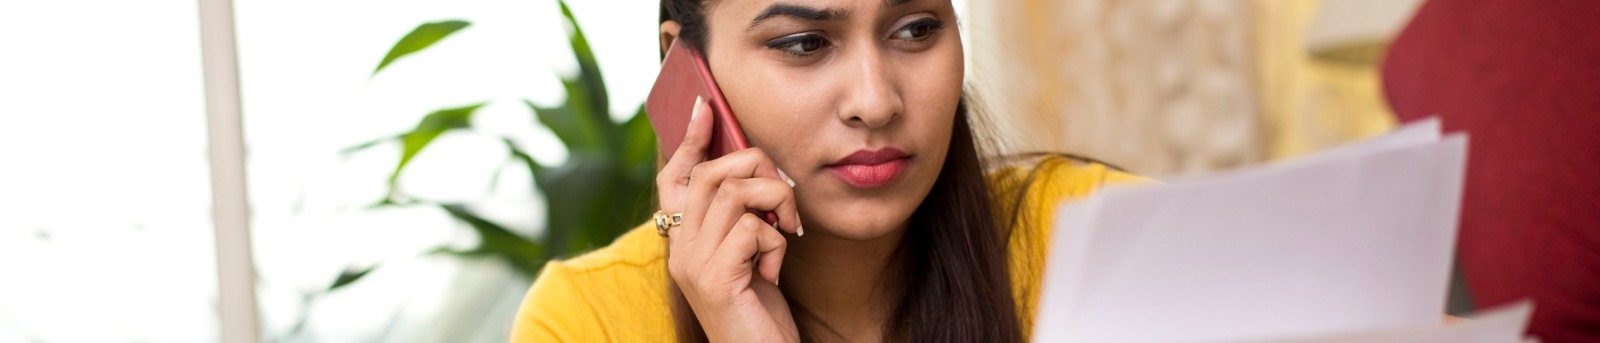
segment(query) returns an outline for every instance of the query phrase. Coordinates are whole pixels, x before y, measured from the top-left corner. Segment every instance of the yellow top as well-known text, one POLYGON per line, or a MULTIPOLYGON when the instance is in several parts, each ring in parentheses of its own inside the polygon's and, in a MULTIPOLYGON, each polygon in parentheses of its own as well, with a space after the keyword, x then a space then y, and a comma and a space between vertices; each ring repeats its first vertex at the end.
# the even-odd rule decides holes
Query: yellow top
MULTIPOLYGON (((624 342, 675 341, 667 290, 669 278, 665 270, 666 246, 650 223, 631 230, 606 247, 563 261, 551 261, 546 265, 526 296, 516 317, 511 342, 624 342)), ((1143 180, 1132 175, 1111 170, 1100 164, 1081 164, 1062 158, 1048 158, 1038 163, 1031 172, 1022 168, 1007 168, 992 174, 990 179, 999 209, 997 216, 1008 216, 1007 208, 1017 208, 1022 225, 1011 236, 1009 244, 1013 289, 1025 338, 1031 332, 1041 278, 1056 205, 1064 200, 1085 196, 1102 184, 1143 180), (1010 206, 1022 188, 1026 186, 1023 207, 1010 206)))

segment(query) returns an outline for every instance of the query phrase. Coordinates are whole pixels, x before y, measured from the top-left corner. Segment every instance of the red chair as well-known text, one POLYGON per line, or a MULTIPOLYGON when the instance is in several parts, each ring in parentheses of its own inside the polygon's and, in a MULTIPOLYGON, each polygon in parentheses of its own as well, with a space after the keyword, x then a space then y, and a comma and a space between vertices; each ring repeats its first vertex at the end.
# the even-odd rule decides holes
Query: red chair
POLYGON ((1537 306, 1528 332, 1547 342, 1600 342, 1600 0, 1434 0, 1426 3, 1392 44, 1381 71, 1388 101, 1403 122, 1438 114, 1446 131, 1466 131, 1472 136, 1460 226, 1459 259, 1474 301, 1480 309, 1531 296, 1537 306))

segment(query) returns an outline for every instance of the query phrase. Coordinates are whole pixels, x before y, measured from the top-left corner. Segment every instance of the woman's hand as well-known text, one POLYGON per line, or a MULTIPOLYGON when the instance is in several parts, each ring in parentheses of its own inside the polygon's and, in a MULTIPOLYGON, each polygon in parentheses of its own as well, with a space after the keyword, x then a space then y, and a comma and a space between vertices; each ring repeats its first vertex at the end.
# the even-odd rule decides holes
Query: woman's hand
POLYGON ((710 107, 697 99, 685 138, 656 179, 664 213, 682 212, 682 224, 668 231, 669 248, 668 271, 676 285, 681 290, 712 341, 799 342, 798 332, 786 301, 776 286, 787 240, 778 230, 796 232, 800 226, 791 184, 762 150, 755 148, 741 150, 711 161, 705 161, 713 126, 710 107), (778 220, 776 229, 756 214, 771 210, 778 220))

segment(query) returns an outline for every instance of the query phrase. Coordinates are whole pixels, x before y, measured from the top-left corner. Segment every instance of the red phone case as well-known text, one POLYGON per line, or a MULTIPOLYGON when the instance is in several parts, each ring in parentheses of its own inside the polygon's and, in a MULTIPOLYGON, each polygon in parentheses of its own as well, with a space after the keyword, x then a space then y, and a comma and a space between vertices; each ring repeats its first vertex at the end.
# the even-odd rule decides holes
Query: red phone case
MULTIPOLYGON (((657 135, 659 147, 665 160, 670 160, 686 135, 696 95, 709 104, 711 111, 710 116, 714 120, 711 141, 708 148, 707 161, 750 147, 730 107, 717 86, 704 57, 692 49, 675 41, 669 48, 660 72, 645 104, 646 112, 657 135)), ((763 211, 758 213, 769 224, 774 224, 778 221, 775 213, 763 211)))
POLYGON ((712 159, 749 147, 740 127, 730 107, 717 86, 704 57, 689 47, 675 42, 669 48, 655 83, 645 102, 646 112, 657 135, 659 146, 664 157, 669 160, 683 141, 697 95, 710 105, 714 126, 707 159, 712 159))

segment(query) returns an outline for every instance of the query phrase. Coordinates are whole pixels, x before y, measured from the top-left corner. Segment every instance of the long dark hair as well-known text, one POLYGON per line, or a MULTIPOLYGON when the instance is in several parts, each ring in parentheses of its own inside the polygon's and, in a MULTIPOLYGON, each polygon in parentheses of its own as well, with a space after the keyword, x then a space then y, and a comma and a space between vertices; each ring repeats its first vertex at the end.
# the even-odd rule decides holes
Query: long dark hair
MULTIPOLYGON (((907 231, 897 250, 897 269, 885 273, 897 273, 905 287, 896 300, 884 329, 886 340, 912 342, 1021 342, 1022 336, 1007 261, 1007 243, 1010 230, 1002 229, 996 215, 969 113, 969 101, 964 94, 957 107, 946 161, 931 191, 911 216, 910 225, 916 229, 907 231)), ((681 27, 676 39, 704 53, 708 36, 704 13, 704 0, 662 0, 660 21, 675 20, 681 27)), ((706 334, 680 290, 674 286, 670 291, 676 332, 679 342, 706 342, 706 334)), ((810 336, 805 328, 822 324, 799 304, 790 303, 792 314, 800 328, 802 340, 810 336)))

